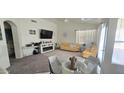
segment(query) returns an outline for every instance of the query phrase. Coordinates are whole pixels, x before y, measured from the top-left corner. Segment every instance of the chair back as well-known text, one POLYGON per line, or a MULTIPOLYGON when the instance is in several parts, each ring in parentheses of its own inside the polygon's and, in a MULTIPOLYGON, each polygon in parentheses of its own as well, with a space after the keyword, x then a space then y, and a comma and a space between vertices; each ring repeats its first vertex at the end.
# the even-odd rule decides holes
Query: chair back
POLYGON ((96 66, 91 73, 94 74, 100 74, 101 72, 101 65, 99 59, 91 56, 87 58, 89 59, 87 60, 92 60, 89 62, 92 62, 92 64, 96 64, 96 66))
POLYGON ((57 58, 56 56, 51 56, 47 59, 49 59, 49 64, 51 73, 60 74, 61 74, 62 70, 61 64, 57 58))

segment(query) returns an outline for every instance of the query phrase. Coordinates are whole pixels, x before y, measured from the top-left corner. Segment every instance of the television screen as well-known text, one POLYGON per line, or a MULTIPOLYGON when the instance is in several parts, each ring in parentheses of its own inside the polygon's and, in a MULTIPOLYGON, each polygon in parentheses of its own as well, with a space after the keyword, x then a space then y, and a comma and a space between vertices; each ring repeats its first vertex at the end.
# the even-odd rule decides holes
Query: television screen
POLYGON ((52 31, 41 29, 40 34, 40 38, 43 39, 52 39, 53 31, 52 31))

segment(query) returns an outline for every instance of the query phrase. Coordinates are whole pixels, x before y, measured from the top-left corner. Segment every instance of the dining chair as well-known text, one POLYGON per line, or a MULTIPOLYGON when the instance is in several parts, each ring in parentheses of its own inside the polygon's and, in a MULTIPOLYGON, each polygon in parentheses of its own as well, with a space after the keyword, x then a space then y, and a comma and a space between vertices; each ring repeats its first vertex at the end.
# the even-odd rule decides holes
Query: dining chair
POLYGON ((62 72, 62 68, 61 64, 57 58, 56 56, 50 56, 49 58, 48 56, 49 62, 49 66, 51 74, 61 74, 62 72))
POLYGON ((91 56, 90 57, 89 56, 87 60, 91 60, 89 62, 95 65, 94 69, 92 70, 91 74, 100 74, 101 72, 101 65, 99 59, 91 56))

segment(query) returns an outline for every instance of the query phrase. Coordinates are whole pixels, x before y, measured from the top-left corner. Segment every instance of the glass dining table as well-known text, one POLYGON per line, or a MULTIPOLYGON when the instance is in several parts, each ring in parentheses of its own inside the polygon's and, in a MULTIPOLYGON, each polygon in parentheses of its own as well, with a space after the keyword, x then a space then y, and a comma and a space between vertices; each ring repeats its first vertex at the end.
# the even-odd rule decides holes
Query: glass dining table
POLYGON ((77 59, 76 65, 75 63, 77 69, 74 71, 75 70, 71 70, 67 67, 69 67, 70 63, 69 61, 64 61, 62 64, 62 73, 65 74, 93 74, 97 67, 97 64, 91 60, 82 58, 83 57, 77 57, 79 56, 76 57, 77 59))

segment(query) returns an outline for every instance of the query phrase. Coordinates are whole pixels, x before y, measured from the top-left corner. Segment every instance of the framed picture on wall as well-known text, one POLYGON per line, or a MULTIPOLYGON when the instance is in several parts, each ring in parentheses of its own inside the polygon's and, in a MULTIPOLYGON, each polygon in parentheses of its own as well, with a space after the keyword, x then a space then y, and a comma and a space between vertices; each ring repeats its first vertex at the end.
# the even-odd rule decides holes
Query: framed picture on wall
POLYGON ((34 35, 36 34, 36 30, 29 30, 29 34, 34 35))
POLYGON ((2 40, 2 36, 1 27, 0 28, 0 40, 2 40))

